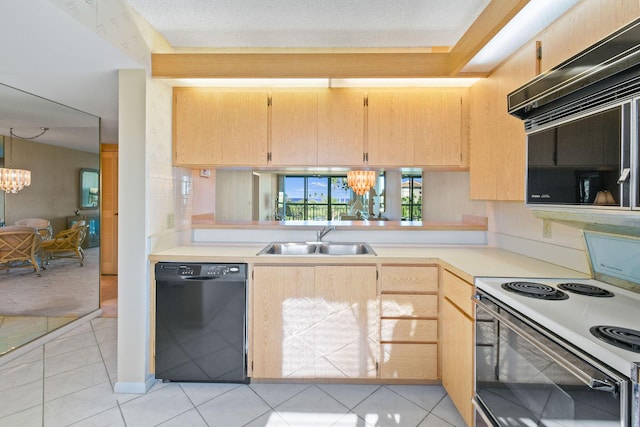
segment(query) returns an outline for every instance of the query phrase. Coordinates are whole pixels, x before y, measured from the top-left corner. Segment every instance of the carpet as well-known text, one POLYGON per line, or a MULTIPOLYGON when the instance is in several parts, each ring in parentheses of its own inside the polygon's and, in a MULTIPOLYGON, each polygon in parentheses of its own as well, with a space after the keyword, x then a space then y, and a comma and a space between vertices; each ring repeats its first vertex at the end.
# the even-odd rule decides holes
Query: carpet
POLYGON ((0 271, 0 316, 29 316, 52 317, 81 316, 99 308, 99 248, 91 248, 86 250, 85 264, 81 267, 78 260, 69 258, 52 259, 39 278, 31 268, 15 268, 0 271))

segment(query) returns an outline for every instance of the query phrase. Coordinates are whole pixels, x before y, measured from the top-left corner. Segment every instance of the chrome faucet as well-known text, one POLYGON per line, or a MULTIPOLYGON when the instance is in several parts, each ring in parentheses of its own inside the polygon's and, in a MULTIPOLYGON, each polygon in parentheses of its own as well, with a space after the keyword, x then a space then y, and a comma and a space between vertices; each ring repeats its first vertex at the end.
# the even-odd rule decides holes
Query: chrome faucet
POLYGON ((325 236, 330 232, 334 230, 335 230, 335 226, 326 226, 321 229, 316 231, 317 238, 317 242, 320 242, 324 236, 325 236))

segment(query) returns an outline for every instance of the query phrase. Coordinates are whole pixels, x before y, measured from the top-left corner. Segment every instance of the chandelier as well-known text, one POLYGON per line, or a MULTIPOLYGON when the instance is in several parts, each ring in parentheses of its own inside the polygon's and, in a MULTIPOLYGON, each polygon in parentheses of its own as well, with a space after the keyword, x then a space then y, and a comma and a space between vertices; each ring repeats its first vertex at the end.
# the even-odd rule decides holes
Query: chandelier
MULTIPOLYGON (((29 170, 9 168, 0 168, 0 190, 4 191, 7 193, 16 193, 26 187, 31 185, 31 173, 29 170)), ((22 139, 29 140, 37 138, 47 132, 50 128, 41 128, 42 132, 35 136, 31 137, 20 137, 14 134, 13 128, 10 128, 10 140, 9 149, 12 149, 13 143, 13 137, 15 136, 22 139)), ((11 163, 13 159, 10 157, 11 163)))
POLYGON ((27 170, 18 169, 0 168, 0 190, 4 191, 7 193, 16 193, 31 184, 31 172, 27 170))
POLYGON ((349 187, 358 195, 363 195, 369 191, 375 184, 376 180, 376 171, 349 171, 347 174, 347 182, 349 187))

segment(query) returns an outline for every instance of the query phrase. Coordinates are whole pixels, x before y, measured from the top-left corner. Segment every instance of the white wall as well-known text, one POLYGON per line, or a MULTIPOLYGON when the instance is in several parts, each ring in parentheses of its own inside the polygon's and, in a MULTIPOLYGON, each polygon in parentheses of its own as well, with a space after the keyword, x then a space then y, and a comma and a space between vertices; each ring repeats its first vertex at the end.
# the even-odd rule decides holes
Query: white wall
POLYGON ((114 388, 116 392, 141 393, 147 390, 147 378, 149 354, 149 287, 146 283, 148 279, 147 254, 145 234, 146 213, 146 172, 145 125, 146 105, 145 70, 121 70, 120 74, 119 91, 119 176, 118 191, 119 195, 118 278, 118 379, 114 388))
POLYGON ((576 228, 557 223, 548 222, 545 226, 542 220, 534 217, 531 210, 525 206, 523 202, 488 202, 489 232, 488 237, 490 245, 499 247, 586 273, 590 272, 581 230, 576 228))
POLYGON ((162 81, 146 78, 147 98, 146 137, 148 170, 148 178, 147 187, 149 192, 147 218, 147 235, 149 239, 149 251, 155 251, 174 246, 184 242, 189 236, 191 225, 193 188, 192 181, 192 173, 191 169, 172 167, 172 88, 162 81))

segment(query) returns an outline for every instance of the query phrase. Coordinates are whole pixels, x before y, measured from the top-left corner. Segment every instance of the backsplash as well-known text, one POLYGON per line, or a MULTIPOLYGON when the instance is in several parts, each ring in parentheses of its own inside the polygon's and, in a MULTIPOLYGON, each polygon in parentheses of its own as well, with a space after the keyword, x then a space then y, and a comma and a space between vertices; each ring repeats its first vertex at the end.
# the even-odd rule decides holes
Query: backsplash
POLYGON ((549 222, 545 224, 542 220, 534 217, 530 209, 524 206, 523 202, 488 202, 489 231, 488 236, 489 244, 586 273, 590 274, 590 267, 587 259, 582 230, 562 224, 549 222))

